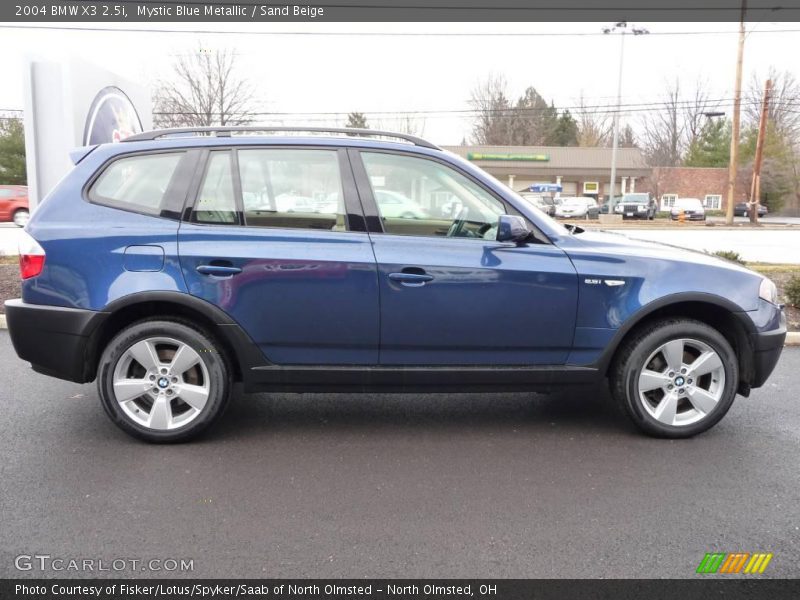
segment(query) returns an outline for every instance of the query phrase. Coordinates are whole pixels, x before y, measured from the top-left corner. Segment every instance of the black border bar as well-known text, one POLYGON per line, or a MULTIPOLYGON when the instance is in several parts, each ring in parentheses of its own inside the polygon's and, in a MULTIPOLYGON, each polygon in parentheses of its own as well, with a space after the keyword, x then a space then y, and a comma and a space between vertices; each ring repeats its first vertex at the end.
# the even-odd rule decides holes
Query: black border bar
MULTIPOLYGON (((587 21, 608 22, 626 21, 647 22, 739 22, 742 14, 742 0, 404 0, 307 0, 303 2, 284 3, 279 0, 185 0, 181 2, 150 0, 3 0, 0 4, 0 21, 42 23, 84 22, 88 23, 227 22, 545 22, 587 21)), ((746 0, 745 20, 753 22, 800 22, 800 0, 746 0)))

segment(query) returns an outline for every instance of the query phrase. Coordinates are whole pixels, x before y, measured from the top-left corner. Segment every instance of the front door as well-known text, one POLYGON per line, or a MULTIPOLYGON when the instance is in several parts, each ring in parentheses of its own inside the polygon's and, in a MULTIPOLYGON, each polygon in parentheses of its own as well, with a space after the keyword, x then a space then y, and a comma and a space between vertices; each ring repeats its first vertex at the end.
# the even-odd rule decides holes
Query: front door
POLYGON ((190 293, 221 307, 243 327, 270 362, 277 364, 366 365, 378 363, 378 288, 374 256, 354 190, 352 175, 344 150, 292 147, 246 147, 210 151, 189 222, 182 222, 178 237, 181 265, 190 293))
POLYGON ((378 214, 384 232, 371 234, 377 262, 381 309, 380 362, 384 365, 525 365, 564 364, 573 341, 577 303, 577 275, 568 257, 557 247, 543 242, 520 246, 495 241, 498 216, 513 209, 463 173, 439 161, 398 153, 363 151, 353 159, 360 175, 362 197, 378 214))

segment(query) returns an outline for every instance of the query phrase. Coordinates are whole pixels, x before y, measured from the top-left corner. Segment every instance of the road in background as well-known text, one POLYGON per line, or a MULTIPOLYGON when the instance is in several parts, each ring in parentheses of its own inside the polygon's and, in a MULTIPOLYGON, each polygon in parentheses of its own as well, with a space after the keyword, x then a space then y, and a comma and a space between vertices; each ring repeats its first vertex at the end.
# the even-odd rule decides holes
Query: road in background
POLYGON ((745 261, 756 262, 787 263, 800 264, 800 228, 776 229, 772 228, 766 229, 699 227, 680 227, 634 229, 626 227, 613 230, 631 238, 663 243, 695 250, 712 252, 721 251, 737 251, 745 261))
MULTIPOLYGON (((800 349, 788 349, 766 387, 736 401, 727 417, 713 430, 692 440, 668 441, 644 437, 614 410, 606 394, 598 389, 547 396, 530 394, 388 395, 260 395, 237 398, 218 427, 200 442, 163 447, 134 441, 113 426, 102 411, 94 386, 71 384, 35 374, 13 354, 6 331, 0 331, 0 374, 0 500, 5 516, 0 521, 0 577, 37 577, 42 573, 15 571, 14 556, 37 553, 66 558, 194 558, 193 577, 504 577, 692 578, 706 551, 775 553, 764 577, 800 576, 800 471, 800 404, 797 393, 800 349)), ((164 578, 166 572, 136 574, 164 578)))

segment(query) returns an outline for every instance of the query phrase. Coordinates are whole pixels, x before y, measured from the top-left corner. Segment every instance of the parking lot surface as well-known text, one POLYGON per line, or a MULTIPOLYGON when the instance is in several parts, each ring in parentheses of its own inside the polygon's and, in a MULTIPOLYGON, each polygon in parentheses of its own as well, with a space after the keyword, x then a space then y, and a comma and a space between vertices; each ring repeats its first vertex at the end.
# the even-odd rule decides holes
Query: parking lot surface
MULTIPOLYGON (((75 572, 16 571, 13 558, 24 553, 66 558, 193 558, 193 577, 692 577, 705 552, 768 551, 775 555, 763 577, 800 576, 800 350, 787 348, 772 380, 748 399, 738 398, 728 416, 715 429, 693 440, 660 441, 637 434, 600 390, 554 394, 392 395, 262 395, 237 397, 220 425, 200 442, 173 446, 147 445, 127 437, 106 419, 93 386, 67 383, 35 374, 14 355, 6 330, 0 332, 0 396, 3 418, 0 424, 1 576, 78 576, 75 572)), ((170 576, 165 572, 122 573, 116 576, 170 576)))

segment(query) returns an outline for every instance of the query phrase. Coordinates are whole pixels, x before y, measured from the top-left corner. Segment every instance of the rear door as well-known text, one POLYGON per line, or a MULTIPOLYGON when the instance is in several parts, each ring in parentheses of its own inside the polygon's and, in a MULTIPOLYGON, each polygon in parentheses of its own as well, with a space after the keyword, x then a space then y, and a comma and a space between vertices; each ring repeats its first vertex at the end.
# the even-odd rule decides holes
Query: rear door
POLYGON ((207 151, 204 169, 197 182, 194 205, 178 232, 181 265, 190 293, 221 307, 243 327, 272 364, 376 364, 378 360, 378 295, 376 265, 345 151, 329 147, 242 147, 207 151))

